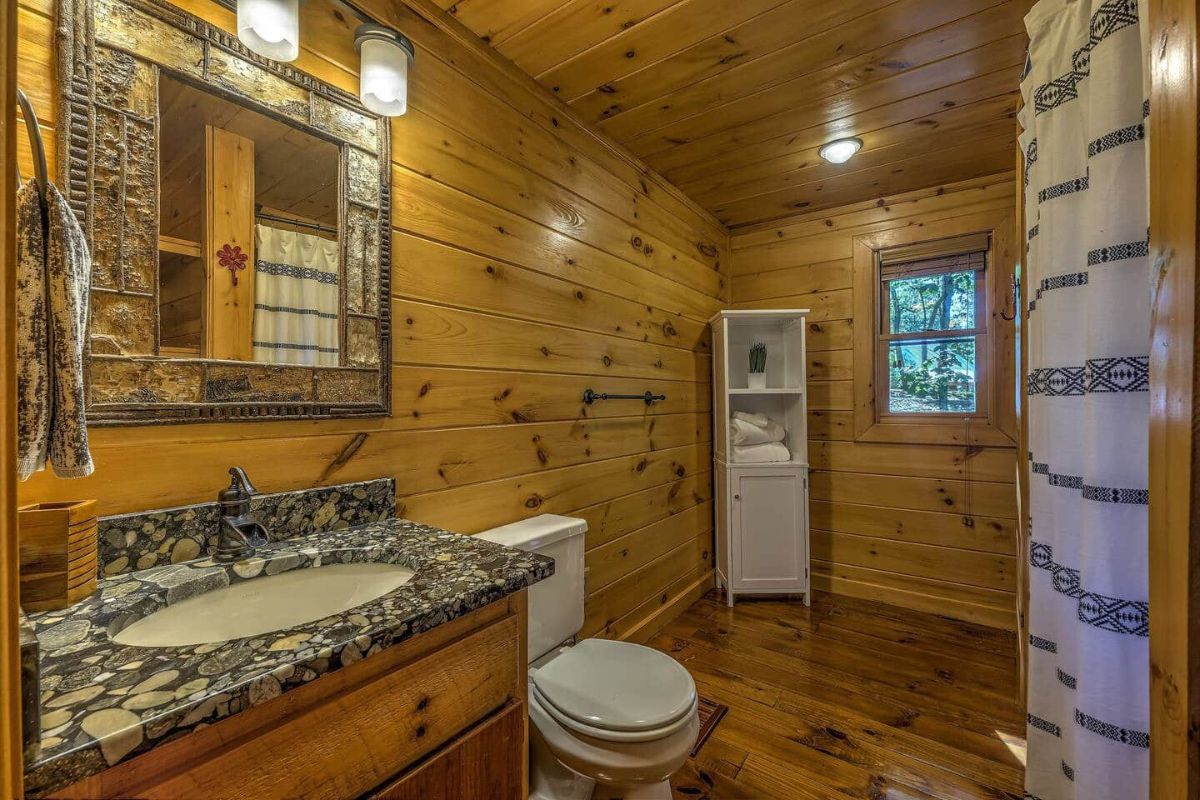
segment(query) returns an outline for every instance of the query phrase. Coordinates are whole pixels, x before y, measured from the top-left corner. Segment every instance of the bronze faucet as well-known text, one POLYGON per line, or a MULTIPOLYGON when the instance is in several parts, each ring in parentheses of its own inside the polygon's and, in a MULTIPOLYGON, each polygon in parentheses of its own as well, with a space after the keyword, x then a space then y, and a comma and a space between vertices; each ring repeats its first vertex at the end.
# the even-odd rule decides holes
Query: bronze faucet
POLYGON ((254 555, 256 548, 265 545, 269 540, 268 530, 251 514, 250 500, 257 492, 243 469, 239 467, 232 467, 228 470, 231 477, 230 486, 218 492, 218 502, 222 508, 217 547, 212 558, 219 562, 231 562, 245 559, 254 555))

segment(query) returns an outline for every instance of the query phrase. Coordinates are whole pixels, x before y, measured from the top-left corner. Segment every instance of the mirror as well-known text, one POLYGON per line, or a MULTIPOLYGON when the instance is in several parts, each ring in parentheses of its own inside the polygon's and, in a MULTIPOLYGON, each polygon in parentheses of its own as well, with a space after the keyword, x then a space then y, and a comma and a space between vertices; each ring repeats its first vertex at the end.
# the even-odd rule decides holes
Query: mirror
POLYGON ((164 74, 159 77, 160 182, 158 299, 159 355, 273 363, 339 366, 340 281, 338 235, 338 147, 334 144, 164 74), (217 267, 206 281, 204 253, 216 253, 217 267))
POLYGON ((60 12, 72 34, 63 65, 63 118, 72 121, 64 141, 68 196, 83 224, 93 252, 88 397, 89 421, 107 423, 387 414, 389 406, 389 163, 387 120, 365 110, 353 95, 288 66, 251 54, 232 35, 171 5, 153 0, 60 0, 60 12))

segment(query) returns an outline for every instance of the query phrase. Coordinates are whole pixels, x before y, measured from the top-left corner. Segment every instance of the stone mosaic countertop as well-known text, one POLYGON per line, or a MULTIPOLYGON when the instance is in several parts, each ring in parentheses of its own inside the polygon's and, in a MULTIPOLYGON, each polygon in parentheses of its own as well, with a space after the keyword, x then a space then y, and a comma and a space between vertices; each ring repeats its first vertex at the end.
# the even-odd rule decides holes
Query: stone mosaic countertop
POLYGON ((97 594, 71 608, 31 615, 40 643, 42 748, 40 757, 26 769, 26 789, 31 797, 41 796, 208 724, 232 715, 536 583, 554 573, 552 559, 400 519, 389 519, 343 530, 311 534, 267 545, 252 559, 223 565, 206 558, 101 578, 97 594), (293 570, 347 562, 379 562, 405 565, 416 572, 408 583, 364 605, 316 621, 272 633, 213 644, 155 648, 120 645, 108 636, 162 607, 232 583, 293 570))

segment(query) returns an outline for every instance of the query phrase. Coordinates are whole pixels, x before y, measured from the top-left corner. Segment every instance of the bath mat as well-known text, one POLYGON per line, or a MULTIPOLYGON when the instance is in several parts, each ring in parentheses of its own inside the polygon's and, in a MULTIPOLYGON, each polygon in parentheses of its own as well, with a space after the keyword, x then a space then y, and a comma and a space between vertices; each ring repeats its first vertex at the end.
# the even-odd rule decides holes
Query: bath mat
POLYGON ((700 727, 696 743, 689 755, 695 757, 712 733, 716 726, 728 711, 728 706, 716 702, 701 696, 698 699, 698 714, 700 721, 700 727))

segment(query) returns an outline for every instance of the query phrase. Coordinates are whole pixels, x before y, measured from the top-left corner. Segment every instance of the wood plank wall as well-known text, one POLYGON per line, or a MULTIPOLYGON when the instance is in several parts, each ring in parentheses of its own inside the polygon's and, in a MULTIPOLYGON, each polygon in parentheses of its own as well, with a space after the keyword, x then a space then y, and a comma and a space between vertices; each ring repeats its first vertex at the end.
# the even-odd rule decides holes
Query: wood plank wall
POLYGON ((1016 537, 1015 450, 1007 448, 972 448, 926 445, 857 443, 853 441, 852 237, 989 210, 1011 208, 1014 189, 1012 173, 994 176, 791 218, 785 223, 734 232, 731 279, 734 308, 810 307, 809 356, 811 499, 813 583, 814 587, 1001 627, 1015 627, 1016 537))
MULTIPOLYGON (((387 419, 184 425, 93 430, 94 477, 64 482, 40 474, 21 488, 24 502, 94 496, 103 514, 214 499, 229 465, 243 465, 261 490, 274 491, 385 476, 395 477, 403 515, 466 533, 545 512, 579 515, 589 520, 586 635, 631 636, 702 590, 711 579, 710 344, 705 319, 723 305, 729 237, 721 225, 628 155, 578 123, 566 108, 501 60, 443 12, 420 0, 402 3, 359 0, 414 40, 418 54, 411 75, 409 113, 393 123, 393 414, 387 419), (665 392, 668 400, 648 410, 634 402, 582 405, 584 388, 665 392)), ((301 69, 357 93, 354 12, 333 0, 314 0, 303 5, 301 69)), ((19 0, 19 80, 42 115, 49 144, 54 138, 52 0, 19 0)), ((179 0, 178 5, 230 29, 234 15, 208 0, 179 0)), ((23 148, 23 170, 29 175, 28 147, 23 148)))

